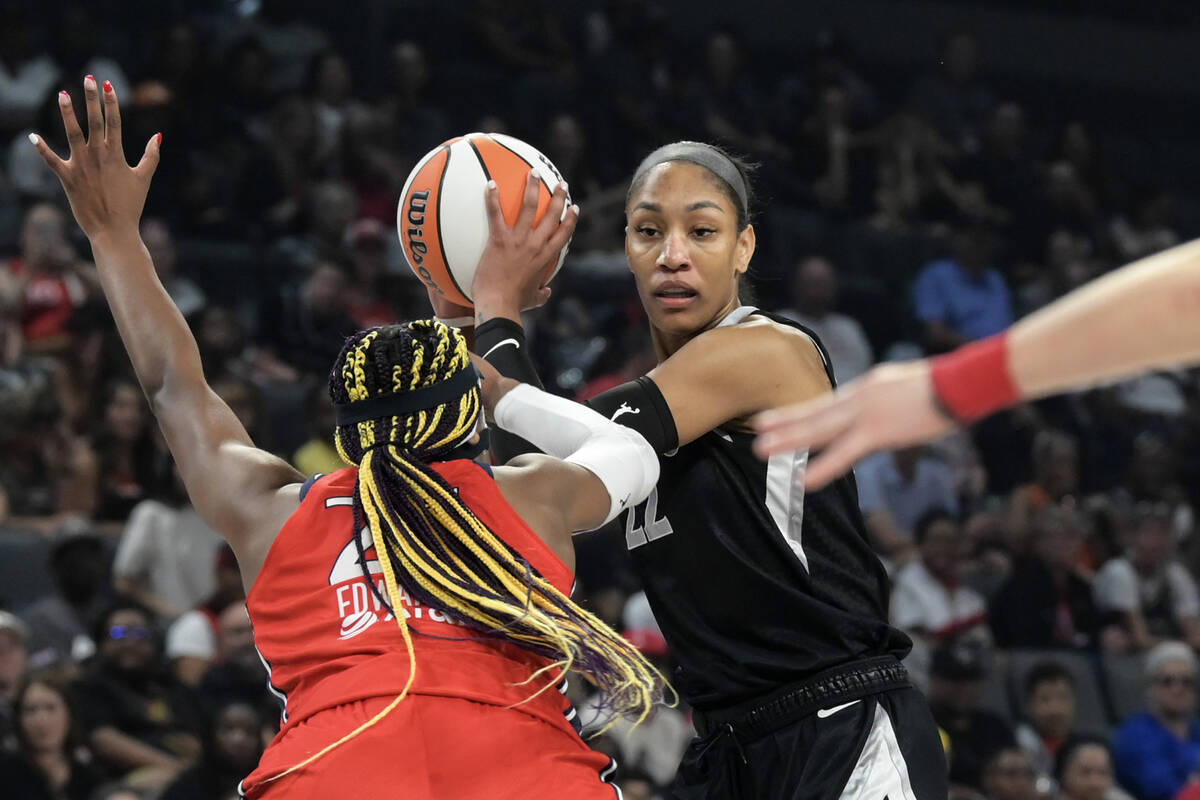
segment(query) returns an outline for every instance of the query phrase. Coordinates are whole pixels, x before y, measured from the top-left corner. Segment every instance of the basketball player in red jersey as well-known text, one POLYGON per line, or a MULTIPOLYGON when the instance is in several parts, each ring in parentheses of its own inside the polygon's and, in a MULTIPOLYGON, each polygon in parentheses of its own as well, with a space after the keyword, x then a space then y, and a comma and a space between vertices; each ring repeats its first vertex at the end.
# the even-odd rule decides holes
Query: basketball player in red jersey
POLYGON ((602 778, 612 765, 580 740, 561 686, 568 667, 594 680, 623 712, 646 713, 660 692, 656 675, 633 647, 567 598, 572 580, 571 532, 597 526, 646 495, 658 475, 654 455, 643 439, 578 406, 497 376, 486 367, 482 389, 461 335, 434 320, 370 329, 348 340, 330 376, 339 453, 356 466, 307 482, 289 464, 255 447, 234 415, 206 384, 195 340, 159 282, 137 228, 161 146, 161 135, 152 139, 136 168, 125 163, 116 93, 89 77, 84 82, 89 136, 85 138, 66 92, 59 96, 71 154, 64 162, 35 134, 32 142, 61 180, 78 223, 91 242, 100 280, 123 340, 198 513, 227 538, 239 559, 258 645, 284 709, 282 729, 241 789, 249 797, 345 797, 359 792, 356 782, 368 777, 372 796, 399 798, 612 798, 620 794, 602 778), (478 442, 481 407, 487 404, 495 419, 557 457, 532 457, 493 471, 462 457, 462 448, 478 442))
POLYGON ((762 414, 757 421, 761 434, 755 449, 764 457, 801 448, 824 448, 805 475, 806 486, 817 489, 846 471, 869 452, 923 443, 1024 399, 1033 399, 1102 381, 1132 376, 1144 371, 1200 363, 1200 241, 1193 241, 1142 259, 1078 289, 1017 323, 1007 332, 939 357, 900 364, 881 365, 830 396, 762 414))

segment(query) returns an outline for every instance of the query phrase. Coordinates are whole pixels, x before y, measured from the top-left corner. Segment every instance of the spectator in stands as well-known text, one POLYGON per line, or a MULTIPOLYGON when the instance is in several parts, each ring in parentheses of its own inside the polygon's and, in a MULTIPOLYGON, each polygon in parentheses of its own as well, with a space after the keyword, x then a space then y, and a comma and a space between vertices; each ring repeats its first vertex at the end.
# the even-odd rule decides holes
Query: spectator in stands
POLYGON ((307 398, 306 409, 306 419, 309 438, 294 454, 292 460, 297 469, 307 476, 331 473, 342 467, 343 463, 327 434, 334 422, 333 410, 326 387, 318 384, 312 387, 307 398))
POLYGON ((342 181, 326 180, 314 184, 306 191, 305 220, 299 233, 288 235, 275 243, 271 257, 284 276, 289 278, 298 273, 311 274, 318 264, 328 261, 343 263, 347 256, 345 245, 347 231, 358 215, 358 201, 352 187, 342 181))
POLYGON ((1132 214, 1120 214, 1112 222, 1110 231, 1121 260, 1127 262, 1150 255, 1178 244, 1181 239, 1173 224, 1175 198, 1170 192, 1163 190, 1148 190, 1132 202, 1132 214))
POLYGON ((213 800, 217 798, 238 797, 240 781, 255 768, 264 750, 263 722, 254 706, 239 702, 220 705, 205 729, 203 752, 196 764, 184 772, 159 796, 159 800, 213 800))
POLYGON ((1168 641, 1156 645, 1147 655, 1146 666, 1148 711, 1134 716, 1125 722, 1117 732, 1113 747, 1118 781, 1138 800, 1170 800, 1200 769, 1200 720, 1196 716, 1196 699, 1197 659, 1191 648, 1181 642, 1168 641))
POLYGON ((423 47, 418 41, 407 39, 397 42, 390 47, 388 54, 388 85, 382 99, 375 104, 380 118, 381 132, 391 144, 402 167, 400 180, 433 143, 450 137, 454 132, 442 104, 449 98, 430 90, 433 78, 423 47))
POLYGON ((131 597, 149 608, 165 621, 170 621, 210 596, 215 588, 215 559, 223 541, 195 512, 182 489, 177 484, 171 504, 152 499, 142 501, 131 512, 115 554, 113 565, 114 585, 118 593, 131 597))
POLYGON ((66 217, 58 207, 47 203, 36 203, 28 210, 22 222, 20 236, 20 254, 7 262, 6 270, 23 284, 23 298, 20 308, 22 332, 27 347, 36 352, 60 352, 69 348, 72 340, 69 324, 72 317, 84 304, 94 288, 92 273, 85 272, 67 238, 66 217))
POLYGON ((1115 492, 1118 501, 1163 503, 1168 506, 1173 534, 1176 540, 1183 541, 1192 535, 1195 522, 1195 511, 1189 503, 1187 492, 1179 481, 1180 466, 1175 460, 1175 456, 1163 435, 1147 431, 1140 434, 1134 439, 1132 460, 1129 464, 1123 485, 1115 492))
POLYGON ((1039 190, 1029 202, 1022 220, 1023 224, 1014 230, 1015 244, 1020 251, 1031 256, 1043 252, 1050 232, 1065 229, 1077 235, 1086 236, 1095 241, 1104 241, 1103 220, 1093 196, 1069 161, 1059 160, 1049 164, 1042 172, 1039 190))
POLYGON ((98 459, 100 483, 96 519, 124 522, 137 504, 164 487, 166 467, 165 457, 159 457, 154 441, 150 411, 146 399, 136 381, 125 376, 110 380, 104 391, 101 420, 92 437, 92 444, 98 459))
POLYGON ((1036 780, 1037 775, 1030 761, 1028 754, 1018 747, 1005 747, 995 752, 985 763, 982 774, 981 786, 985 800, 1039 800, 1044 794, 1038 790, 1036 780))
POLYGON ((271 415, 264 413, 263 389, 251 380, 236 374, 226 374, 212 380, 211 385, 215 394, 228 405, 246 429, 252 440, 259 446, 271 450, 270 427, 271 415))
POLYGON ((315 54, 308 62, 308 74, 304 86, 311 91, 316 118, 318 135, 323 149, 336 149, 340 144, 344 128, 351 118, 364 118, 369 112, 365 105, 353 95, 352 75, 346 59, 336 50, 327 49, 315 54))
POLYGON ((218 618, 217 656, 213 664, 204 674, 198 690, 206 706, 215 707, 225 703, 242 702, 261 709, 265 718, 278 717, 279 709, 275 699, 264 689, 268 677, 254 644, 254 635, 244 601, 237 601, 228 605, 218 618))
POLYGON ((1079 574, 1077 566, 1083 535, 1082 522, 1076 513, 1066 509, 1051 507, 1040 512, 1032 521, 1032 553, 1022 558, 992 603, 989 616, 997 644, 1003 647, 1042 647, 1095 648, 1099 646, 1100 620, 1095 608, 1089 583, 1079 574))
POLYGON ((1057 662, 1047 661, 1033 665, 1025 680, 1023 695, 1026 720, 1016 727, 1016 738, 1019 746, 1027 755, 1040 783, 1052 780, 1055 773, 1055 759, 1061 748, 1074 731, 1076 701, 1075 680, 1070 671, 1057 662))
POLYGON ((1200 598, 1195 581, 1184 565, 1173 555, 1170 514, 1164 504, 1139 504, 1135 509, 1125 555, 1108 561, 1094 577, 1093 587, 1096 604, 1101 613, 1113 615, 1135 651, 1149 649, 1161 639, 1182 639, 1194 649, 1200 648, 1200 598))
POLYGON ((1033 481, 1012 491, 1009 502, 1008 531, 1011 537, 1010 545, 1018 552, 1027 552, 1032 519, 1044 509, 1067 502, 1078 492, 1079 476, 1079 456, 1077 440, 1068 434, 1055 430, 1042 430, 1034 438, 1030 455, 1030 467, 1033 477, 1033 481))
POLYGON ((995 106, 989 116, 980 151, 968 159, 961 170, 964 176, 980 183, 988 200, 999 205, 1009 217, 1021 215, 1027 208, 1038 185, 1033 160, 1027 149, 1027 128, 1024 109, 1017 102, 1007 101, 995 106))
POLYGON ((991 511, 982 511, 970 516, 963 526, 965 540, 961 565, 959 571, 964 583, 984 597, 990 604, 1011 573, 1013 566, 1012 553, 1006 543, 1008 538, 1003 514, 991 511))
POLYGON ((201 749, 197 734, 200 709, 191 691, 171 677, 165 667, 151 613, 134 602, 118 601, 98 617, 93 636, 98 645, 97 659, 73 687, 73 699, 91 746, 101 764, 116 776, 145 767, 151 774, 146 781, 163 787, 201 749))
POLYGON ((233 551, 228 545, 222 544, 215 549, 215 589, 200 605, 183 614, 170 625, 166 634, 165 655, 173 675, 182 683, 191 687, 197 686, 218 655, 218 642, 221 615, 232 603, 240 603, 244 600, 245 592, 233 551))
POLYGON ((977 790, 981 787, 983 766, 990 757, 1002 749, 1015 747, 1013 732, 1003 719, 979 707, 980 684, 986 672, 985 650, 976 643, 948 642, 934 652, 931 669, 931 680, 928 698, 935 720, 943 732, 950 763, 950 785, 977 790))
POLYGON ((82 661, 95 653, 95 644, 89 635, 90 623, 99 609, 107 602, 108 564, 101 538, 85 521, 73 520, 64 524, 57 532, 47 560, 56 593, 35 601, 20 613, 30 632, 30 666, 34 669, 53 667, 73 668, 73 663, 82 661))
POLYGON ((298 288, 287 288, 265 312, 260 322, 260 346, 257 360, 283 364, 302 375, 325 373, 337 356, 345 337, 360 329, 346 311, 344 294, 347 280, 347 269, 340 262, 324 260, 316 263, 298 288))
POLYGON ((186 318, 192 319, 205 307, 207 300, 202 290, 192 281, 176 272, 177 254, 174 239, 170 228, 164 220, 151 217, 142 219, 140 230, 142 239, 153 260, 154 266, 159 278, 170 295, 172 300, 186 318))
POLYGON ((868 136, 854 129, 845 90, 839 85, 825 85, 819 89, 811 112, 801 127, 797 151, 796 166, 800 178, 810 184, 811 201, 822 211, 835 219, 858 218, 868 213, 872 208, 874 183, 878 170, 873 143, 868 136))
POLYGON ((987 225, 969 221, 952 235, 952 257, 931 262, 918 273, 914 287, 915 317, 923 325, 924 343, 929 352, 941 352, 952 349, 965 342, 980 339, 1006 329, 1013 321, 1010 293, 1004 277, 992 266, 993 232, 987 225))
POLYGON ((1129 796, 1118 788, 1114 781, 1113 755, 1106 740, 1099 737, 1086 736, 1073 739, 1063 745, 1056 762, 1056 777, 1061 788, 1061 800, 1129 800, 1129 796))
POLYGON ((388 299, 385 284, 387 238, 388 230, 377 220, 364 218, 356 221, 349 226, 346 232, 346 248, 352 268, 347 288, 347 311, 359 327, 363 329, 380 325, 394 323, 397 318, 396 310, 388 299))
POLYGON ((761 84, 746 65, 744 37, 738 32, 725 26, 709 31, 705 41, 704 58, 699 69, 692 73, 697 81, 691 90, 701 115, 699 121, 710 139, 730 145, 737 150, 784 161, 792 157, 790 150, 770 133, 768 126, 769 105, 760 88, 761 84))
POLYGON ((246 378, 254 372, 247 354, 248 338, 246 330, 234 310, 223 306, 209 305, 200 315, 194 325, 199 349, 206 373, 216 376, 231 374, 246 378))
POLYGON ((864 459, 855 469, 859 492, 859 503, 876 549, 895 562, 905 562, 913 553, 913 531, 918 521, 932 510, 944 510, 957 515, 958 501, 953 489, 953 479, 947 467, 923 446, 878 453, 864 459))
POLYGON ((240 176, 228 214, 233 219, 256 222, 266 236, 277 237, 294 230, 302 220, 306 198, 314 181, 321 179, 330 171, 331 154, 320 147, 314 110, 311 103, 295 95, 285 98, 270 108, 265 132, 240 176))
POLYGON ((990 643, 990 635, 986 626, 987 612, 983 598, 959 580, 958 571, 962 542, 960 526, 946 509, 934 509, 924 514, 916 523, 913 533, 919 557, 898 568, 894 576, 890 608, 891 623, 909 634, 914 639, 914 649, 905 662, 918 687, 926 684, 930 654, 940 644, 956 639, 990 643))
POLYGON ((4 787, 8 797, 35 800, 89 800, 103 779, 103 774, 91 761, 90 755, 80 742, 81 730, 73 713, 67 685, 57 678, 49 675, 38 675, 28 679, 20 686, 15 699, 17 753, 11 761, 0 762, 0 786, 4 787))
POLYGON ((19 687, 26 674, 28 667, 28 627, 15 615, 7 611, 0 610, 0 744, 7 740, 13 728, 13 711, 19 687))
POLYGON ((975 152, 979 145, 980 129, 995 101, 992 92, 978 76, 979 64, 977 41, 972 34, 964 31, 957 31, 948 36, 944 43, 939 62, 942 71, 919 78, 911 90, 909 102, 921 115, 930 120, 940 133, 956 148, 965 153, 975 152))
POLYGON ((796 267, 791 284, 791 307, 779 313, 802 324, 816 333, 829 352, 836 379, 840 383, 845 383, 865 372, 874 362, 871 346, 861 325, 854 318, 836 312, 838 293, 838 280, 833 265, 824 257, 813 255, 802 259, 796 267))

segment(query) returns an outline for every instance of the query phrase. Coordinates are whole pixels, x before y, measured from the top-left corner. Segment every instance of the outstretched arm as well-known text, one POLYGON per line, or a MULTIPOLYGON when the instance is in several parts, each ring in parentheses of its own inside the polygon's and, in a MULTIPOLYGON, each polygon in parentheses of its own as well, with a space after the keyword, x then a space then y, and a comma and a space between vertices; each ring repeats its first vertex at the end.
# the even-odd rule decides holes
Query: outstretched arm
POLYGON ((957 422, 941 409, 968 411, 955 416, 963 423, 1016 402, 1153 369, 1200 363, 1200 239, 1149 257, 1096 280, 1020 321, 1003 337, 969 345, 948 356, 876 368, 826 399, 764 413, 757 420, 762 433, 757 444, 760 455, 802 448, 826 448, 811 464, 805 480, 809 488, 821 487, 870 452, 932 440, 950 430, 957 422))
POLYGON ((200 515, 229 541, 238 557, 247 586, 252 582, 278 529, 298 504, 298 485, 303 477, 283 461, 254 447, 242 424, 206 383, 196 342, 183 318, 159 280, 137 228, 153 174, 160 158, 161 134, 151 139, 137 167, 129 168, 122 149, 120 115, 116 92, 105 82, 102 112, 99 86, 89 77, 84 83, 89 136, 80 129, 68 94, 60 93, 60 105, 70 147, 70 159, 62 161, 39 136, 31 136, 35 146, 63 184, 75 218, 90 241, 103 290, 137 376, 157 418, 192 501, 200 515))

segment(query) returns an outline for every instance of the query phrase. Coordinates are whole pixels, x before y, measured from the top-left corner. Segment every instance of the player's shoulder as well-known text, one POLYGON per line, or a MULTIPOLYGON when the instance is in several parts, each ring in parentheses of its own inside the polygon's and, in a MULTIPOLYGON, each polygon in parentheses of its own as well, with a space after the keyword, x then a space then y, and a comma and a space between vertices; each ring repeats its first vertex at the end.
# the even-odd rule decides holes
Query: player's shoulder
POLYGON ((783 346, 798 348, 816 348, 815 342, 812 337, 801 328, 760 312, 754 312, 737 324, 716 326, 694 336, 688 344, 707 349, 716 346, 729 346, 743 348, 758 346, 769 348, 783 346))
POLYGON ((823 370, 823 358, 815 337, 798 325, 760 312, 754 312, 738 324, 714 328, 701 334, 696 340, 703 340, 703 348, 727 347, 744 354, 755 353, 754 359, 764 363, 778 358, 789 359, 799 358, 801 362, 823 370))
POLYGON ((358 473, 356 468, 346 467, 327 474, 319 473, 308 478, 300 486, 298 492, 299 499, 302 504, 312 498, 350 495, 354 495, 358 473))

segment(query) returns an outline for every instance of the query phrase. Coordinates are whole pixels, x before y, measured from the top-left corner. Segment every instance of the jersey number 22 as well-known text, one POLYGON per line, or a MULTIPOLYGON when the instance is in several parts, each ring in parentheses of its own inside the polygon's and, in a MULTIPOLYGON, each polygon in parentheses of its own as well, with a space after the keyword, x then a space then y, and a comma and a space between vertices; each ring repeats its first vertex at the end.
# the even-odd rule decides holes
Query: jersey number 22
POLYGON ((645 502, 629 510, 626 519, 626 534, 627 548, 630 550, 673 533, 673 528, 666 516, 658 517, 658 491, 655 487, 650 493, 645 502), (640 510, 642 517, 642 525, 635 527, 635 520, 640 510))

